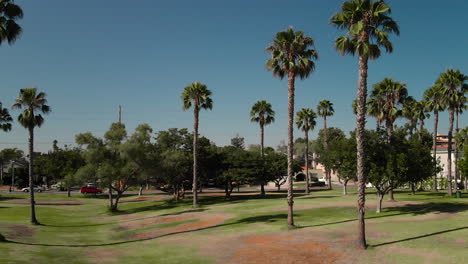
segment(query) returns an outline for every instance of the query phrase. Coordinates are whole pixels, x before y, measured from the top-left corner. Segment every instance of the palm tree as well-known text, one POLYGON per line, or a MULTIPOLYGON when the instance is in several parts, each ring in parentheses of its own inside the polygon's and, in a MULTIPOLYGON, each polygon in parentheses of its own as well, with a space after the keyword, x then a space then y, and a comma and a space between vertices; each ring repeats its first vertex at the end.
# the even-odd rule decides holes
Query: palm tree
MULTIPOLYGON (((434 115, 434 119, 433 142, 433 156, 436 160, 437 149, 437 145, 436 143, 438 127, 439 111, 445 111, 446 107, 444 103, 444 99, 443 88, 441 85, 436 84, 431 87, 424 92, 424 99, 426 103, 426 106, 429 111, 433 111, 434 115)), ((433 191, 437 191, 437 173, 435 172, 434 174, 433 191)))
MULTIPOLYGON (((264 126, 270 124, 275 121, 274 117, 275 113, 272 109, 271 104, 264 100, 260 101, 257 101, 252 107, 250 114, 251 122, 255 122, 259 123, 261 132, 260 137, 261 135, 261 145, 260 143, 261 150, 261 154, 262 160, 264 157, 264 126)), ((263 196, 265 195, 265 191, 264 187, 265 183, 264 179, 262 177, 261 186, 261 195, 263 196)))
POLYGON ((184 88, 184 90, 181 97, 183 102, 183 109, 186 110, 190 109, 193 104, 194 114, 194 123, 193 146, 193 207, 198 207, 198 198, 197 191, 198 193, 197 182, 197 173, 198 137, 199 115, 200 109, 212 109, 212 101, 211 97, 212 92, 208 90, 207 86, 199 82, 195 82, 184 88))
POLYGON ((307 78, 315 68, 314 60, 318 59, 318 54, 314 47, 314 43, 313 39, 307 36, 301 31, 294 31, 291 26, 289 29, 277 33, 275 38, 266 50, 269 51, 271 56, 266 65, 268 70, 272 70, 275 77, 282 79, 287 75, 288 79, 288 156, 287 160, 288 166, 288 193, 287 197, 288 205, 288 226, 294 227, 293 212, 293 185, 292 181, 293 171, 293 132, 295 81, 296 77, 303 79, 307 78))
POLYGON ((448 69, 446 72, 442 73, 437 81, 438 85, 443 86, 444 103, 448 106, 449 112, 449 120, 448 143, 448 156, 447 160, 448 178, 448 193, 451 197, 452 193, 452 149, 453 129, 454 117, 460 98, 462 90, 466 92, 467 86, 468 76, 464 75, 458 70, 448 69))
POLYGON ((367 109, 367 115, 375 118, 377 123, 377 129, 378 131, 381 127, 384 120, 384 118, 382 114, 383 112, 383 102, 374 98, 370 98, 366 101, 367 109))
POLYGON ((389 38, 390 33, 399 34, 399 28, 396 22, 390 17, 391 9, 383 0, 351 0, 343 3, 341 7, 341 13, 337 13, 332 17, 330 22, 335 25, 340 29, 345 30, 346 34, 337 38, 335 42, 335 47, 342 55, 349 54, 353 55, 357 53, 359 64, 359 77, 357 97, 358 101, 357 106, 357 131, 356 135, 357 143, 358 208, 358 235, 359 233, 358 242, 361 248, 366 248, 365 229, 365 186, 366 178, 364 173, 365 167, 364 135, 365 123, 367 88, 368 60, 377 59, 381 55, 380 47, 385 48, 387 52, 392 52, 393 48, 389 38))
POLYGON ((19 96, 16 99, 16 103, 12 105, 12 109, 20 109, 24 108, 24 110, 18 117, 18 121, 22 126, 28 130, 29 134, 29 181, 31 209, 31 223, 36 225, 40 223, 36 219, 35 211, 34 190, 33 172, 34 152, 34 127, 41 127, 44 122, 44 117, 40 114, 36 114, 36 112, 46 114, 50 113, 51 109, 47 104, 46 94, 43 92, 37 92, 37 88, 25 88, 20 90, 19 96))
POLYGON ((306 150, 305 156, 306 178, 306 194, 310 194, 309 183, 309 171, 308 173, 309 163, 308 159, 309 155, 309 144, 308 135, 309 131, 314 129, 316 124, 315 120, 317 116, 315 112, 312 109, 308 108, 302 108, 301 111, 297 112, 296 115, 296 124, 298 128, 302 130, 305 134, 305 138, 306 150))
MULTIPOLYGON (((323 142, 325 152, 326 151, 328 147, 327 128, 327 116, 333 116, 334 112, 333 105, 329 100, 322 100, 317 107, 317 109, 318 115, 322 117, 324 121, 324 137, 323 142)), ((329 189, 332 189, 331 182, 331 172, 330 168, 326 168, 326 171, 325 171, 328 182, 329 189)))
MULTIPOLYGON (((385 120, 387 139, 388 143, 391 143, 391 139, 393 132, 393 125, 395 121, 398 117, 402 116, 402 110, 397 106, 403 105, 405 101, 408 96, 408 91, 405 84, 400 82, 395 81, 390 78, 385 78, 384 80, 374 85, 370 97, 375 100, 379 102, 382 107, 379 116, 385 120)), ((389 200, 394 201, 393 189, 389 189, 389 200)))
POLYGON ((7 41, 9 44, 13 44, 20 35, 21 35, 22 29, 15 21, 23 17, 23 12, 20 6, 14 4, 14 0, 1 0, 0 3, 0 46, 3 41, 7 41))
POLYGON ((414 131, 416 125, 415 112, 416 101, 412 96, 408 96, 405 101, 403 105, 402 112, 402 116, 408 120, 409 130, 409 132, 410 138, 413 134, 413 129, 414 131))
POLYGON ((2 107, 2 103, 0 101, 0 130, 2 130, 5 132, 7 132, 11 130, 11 123, 13 120, 9 113, 8 109, 2 107))

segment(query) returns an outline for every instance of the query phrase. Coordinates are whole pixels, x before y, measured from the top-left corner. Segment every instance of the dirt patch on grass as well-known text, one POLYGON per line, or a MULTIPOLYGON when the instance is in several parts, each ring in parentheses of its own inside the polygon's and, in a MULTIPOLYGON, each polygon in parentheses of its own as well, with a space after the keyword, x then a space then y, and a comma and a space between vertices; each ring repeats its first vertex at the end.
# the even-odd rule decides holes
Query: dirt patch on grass
MULTIPOLYGON (((52 200, 35 200, 36 205, 59 205, 57 206, 66 205, 81 205, 82 203, 81 201, 75 200, 56 200, 50 199, 52 200)), ((28 199, 16 199, 14 200, 8 201, 13 204, 30 204, 30 200, 28 199)))
POLYGON ((112 249, 106 248, 95 248, 97 249, 86 250, 86 251, 85 255, 89 256, 88 260, 92 263, 101 264, 101 263, 116 262, 118 261, 118 257, 123 253, 119 250, 112 249))
POLYGON ((261 263, 275 263, 296 264, 309 263, 316 264, 335 263, 341 256, 341 254, 331 249, 329 245, 312 240, 304 241, 299 240, 292 236, 255 235, 243 239, 241 247, 228 263, 242 263, 246 264, 261 263))
POLYGON ((143 196, 135 198, 121 200, 120 203, 138 202, 147 201, 159 201, 166 200, 172 198, 172 196, 166 195, 160 195, 156 196, 143 196))
MULTIPOLYGON (((198 217, 194 216, 190 218, 187 218, 184 220, 201 218, 201 220, 193 223, 189 223, 181 224, 175 227, 163 228, 146 231, 143 233, 136 234, 129 237, 132 239, 144 239, 156 237, 164 235, 169 234, 191 231, 195 231, 197 230, 215 226, 221 224, 226 220, 231 218, 225 215, 215 214, 205 214, 204 216, 198 215, 198 217)), ((177 222, 176 220, 172 222, 177 222)))
POLYGON ((14 224, 16 225, 11 225, 1 226, 4 227, 7 231, 7 232, 3 234, 8 239, 14 239, 29 238, 35 233, 36 229, 30 226, 22 225, 18 225, 14 224))
POLYGON ((193 216, 187 215, 183 216, 172 216, 166 217, 156 216, 152 219, 145 220, 139 221, 121 223, 119 226, 126 229, 132 229, 141 228, 153 225, 154 225, 177 222, 192 219, 194 219, 193 216))

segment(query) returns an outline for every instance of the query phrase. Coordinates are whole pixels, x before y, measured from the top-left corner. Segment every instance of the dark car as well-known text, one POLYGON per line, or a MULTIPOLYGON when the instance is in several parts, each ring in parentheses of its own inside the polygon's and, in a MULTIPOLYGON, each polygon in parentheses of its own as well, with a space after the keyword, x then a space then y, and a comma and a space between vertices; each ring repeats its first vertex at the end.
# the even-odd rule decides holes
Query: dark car
POLYGON ((81 193, 84 194, 90 193, 94 194, 98 194, 102 193, 102 189, 98 188, 93 185, 84 185, 86 186, 82 186, 80 190, 81 193))

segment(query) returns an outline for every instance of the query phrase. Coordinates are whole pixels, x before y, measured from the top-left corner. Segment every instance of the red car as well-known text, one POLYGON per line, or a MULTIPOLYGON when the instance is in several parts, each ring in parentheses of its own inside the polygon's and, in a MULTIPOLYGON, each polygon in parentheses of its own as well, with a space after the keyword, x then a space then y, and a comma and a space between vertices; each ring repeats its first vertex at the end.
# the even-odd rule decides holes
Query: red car
POLYGON ((89 185, 85 185, 87 186, 82 186, 80 190, 81 193, 84 194, 91 193, 95 193, 99 194, 102 193, 102 189, 98 188, 94 187, 96 186, 89 185))

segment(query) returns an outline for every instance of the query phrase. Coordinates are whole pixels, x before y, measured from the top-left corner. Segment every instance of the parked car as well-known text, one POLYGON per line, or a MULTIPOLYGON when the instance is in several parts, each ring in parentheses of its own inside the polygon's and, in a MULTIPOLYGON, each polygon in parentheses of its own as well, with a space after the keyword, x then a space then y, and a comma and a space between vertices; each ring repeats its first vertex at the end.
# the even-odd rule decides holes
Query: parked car
POLYGON ((55 184, 51 185, 51 188, 54 189, 61 191, 64 191, 65 189, 65 188, 62 182, 58 182, 55 184))
MULTIPOLYGON (((45 189, 45 188, 41 186, 36 186, 35 188, 34 186, 34 191, 36 192, 40 192, 39 193, 46 190, 45 189)), ((30 187, 24 187, 26 188, 22 188, 21 191, 24 192, 30 192, 30 187)))
POLYGON ((80 192, 83 194, 91 193, 95 194, 99 194, 102 193, 102 189, 98 188, 93 185, 88 184, 84 186, 83 185, 80 189, 80 192))

